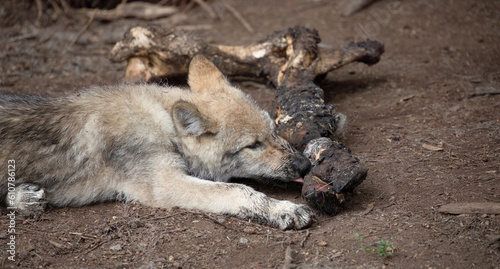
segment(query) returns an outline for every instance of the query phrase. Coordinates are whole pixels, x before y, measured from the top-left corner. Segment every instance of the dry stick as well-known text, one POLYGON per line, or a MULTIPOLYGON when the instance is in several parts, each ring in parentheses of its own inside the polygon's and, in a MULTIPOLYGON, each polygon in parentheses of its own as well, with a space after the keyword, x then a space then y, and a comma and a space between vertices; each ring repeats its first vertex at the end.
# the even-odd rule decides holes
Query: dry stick
POLYGON ((194 2, 195 2, 203 8, 209 15, 212 19, 216 19, 219 18, 219 17, 215 11, 206 3, 202 0, 194 0, 194 2))
POLYGON ((231 6, 225 1, 223 1, 223 2, 225 6, 236 18, 246 29, 249 33, 253 34, 254 33, 254 29, 252 27, 248 22, 235 8, 231 6))
POLYGON ((175 28, 176 30, 187 31, 206 30, 214 29, 212 25, 179 25, 175 26, 175 28))
POLYGON ((37 18, 35 24, 38 27, 42 26, 41 25, 41 19, 43 12, 43 8, 42 1, 40 0, 36 0, 37 12, 37 18))
POLYGON ((215 224, 217 224, 227 229, 233 229, 220 222, 216 219, 205 213, 202 213, 203 216, 209 219, 215 224))
POLYGON ((49 2, 54 9, 57 17, 56 18, 56 19, 60 17, 61 17, 65 25, 67 25, 69 24, 67 14, 66 7, 64 7, 64 4, 68 5, 62 0, 61 2, 62 8, 60 7, 59 6, 55 0, 49 0, 49 2))
POLYGON ((303 240, 302 241, 300 245, 302 247, 304 247, 305 243, 305 242, 308 238, 310 235, 310 234, 309 230, 307 230, 303 240))
POLYGON ((59 0, 59 1, 61 4, 63 10, 65 14, 68 14, 72 9, 72 7, 68 5, 69 4, 65 1, 67 0, 59 0))
POLYGON ((366 215, 374 209, 374 203, 369 203, 367 207, 364 212, 361 213, 361 215, 366 215))
MULTIPOLYGON (((176 216, 181 214, 183 212, 178 212, 176 213, 175 213, 165 216, 158 217, 151 219, 152 221, 161 220, 162 220, 176 216)), ((145 217, 140 217, 144 219, 145 217)), ((147 217, 149 216, 145 216, 147 217)))
POLYGON ((183 14, 184 12, 184 14, 193 9, 196 4, 194 1, 189 1, 185 6, 182 11, 183 14))
POLYGON ((284 264, 282 268, 283 269, 288 269, 292 268, 292 250, 290 246, 287 246, 285 253, 285 259, 284 264))
MULTIPOLYGON (((115 8, 111 10, 97 10, 95 17, 96 20, 114 21, 119 19, 131 17, 148 21, 153 20, 164 17, 170 16, 179 12, 179 10, 177 7, 169 6, 161 6, 145 2, 134 2, 130 3, 121 3, 115 8)), ((96 10, 81 8, 79 12, 87 15, 96 10)))
POLYGON ((438 212, 442 213, 455 214, 500 214, 500 203, 482 203, 476 202, 478 203, 455 203, 444 205, 438 208, 438 212))
POLYGON ((469 95, 468 98, 470 99, 476 97, 487 96, 491 96, 500 95, 500 92, 486 92, 482 93, 474 93, 469 95))
POLYGON ((53 7, 55 12, 57 16, 62 16, 60 15, 64 12, 63 11, 55 1, 56 0, 48 0, 49 4, 53 7))
POLYGON ((14 42, 27 39, 31 39, 37 37, 37 35, 35 34, 25 34, 17 36, 16 36, 9 39, 8 38, 9 42, 14 42))
POLYGON ((344 6, 342 13, 342 15, 348 17, 372 3, 377 0, 345 0, 344 3, 345 3, 344 6))
POLYGON ((176 228, 178 229, 163 231, 167 233, 182 232, 187 230, 187 228, 182 227, 184 228, 176 228))
POLYGON ((88 21, 84 26, 79 32, 75 38, 73 39, 69 45, 69 46, 73 46, 81 36, 89 27, 93 21, 96 13, 97 9, 93 9, 95 10, 92 12, 88 21))
POLYGON ((57 248, 64 249, 65 247, 64 245, 57 242, 53 241, 49 239, 48 242, 49 243, 55 247, 57 248))
POLYGON ((102 241, 100 242, 93 247, 86 251, 85 254, 85 255, 96 249, 105 243, 107 241, 102 241))
POLYGON ((88 235, 82 234, 84 233, 75 232, 71 232, 68 234, 72 235, 76 235, 81 237, 80 238, 88 240, 93 240, 97 239, 97 236, 88 235))
POLYGON ((41 261, 46 262, 47 260, 35 252, 33 252, 41 261))

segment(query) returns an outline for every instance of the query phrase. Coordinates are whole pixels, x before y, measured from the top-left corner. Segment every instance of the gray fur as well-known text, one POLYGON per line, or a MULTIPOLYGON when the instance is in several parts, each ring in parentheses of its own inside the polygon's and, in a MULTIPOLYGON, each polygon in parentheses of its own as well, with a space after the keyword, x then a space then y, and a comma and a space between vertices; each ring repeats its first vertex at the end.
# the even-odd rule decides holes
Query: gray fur
MULTIPOLYGON (((48 99, 35 97, 9 96, 0 97, 0 163, 6 166, 9 160, 15 161, 15 183, 17 187, 33 191, 42 191, 47 203, 57 206, 78 206, 120 198, 138 201, 146 205, 156 207, 170 207, 174 206, 265 220, 283 229, 302 228, 311 224, 313 213, 307 206, 272 199, 246 186, 225 182, 234 177, 245 177, 288 182, 302 176, 292 162, 297 158, 296 153, 285 140, 275 135, 274 126, 268 115, 258 108, 253 101, 219 77, 220 72, 205 59, 197 58, 190 68, 203 77, 191 80, 191 90, 145 85, 123 85, 93 88, 70 96, 48 99), (217 77, 214 89, 199 88, 198 83, 212 80, 203 76, 207 67, 211 76, 217 77), (227 109, 239 110, 228 116, 227 109), (218 102, 224 103, 227 107, 222 107, 218 102)), ((7 173, 1 172, 0 177, 0 197, 8 197, 12 194, 9 190, 7 173)), ((15 194, 18 208, 29 202, 18 200, 22 193, 15 194)), ((6 204, 11 206, 9 197, 6 204)))

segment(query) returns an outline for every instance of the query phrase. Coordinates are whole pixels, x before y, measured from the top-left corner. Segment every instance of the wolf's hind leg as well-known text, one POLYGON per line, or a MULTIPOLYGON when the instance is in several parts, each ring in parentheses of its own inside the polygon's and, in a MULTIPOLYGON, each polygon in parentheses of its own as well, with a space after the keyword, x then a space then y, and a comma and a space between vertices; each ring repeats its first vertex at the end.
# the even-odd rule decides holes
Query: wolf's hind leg
POLYGON ((6 199, 6 203, 8 207, 16 208, 17 210, 27 212, 34 212, 43 211, 45 208, 47 203, 46 200, 45 190, 37 185, 29 183, 23 183, 16 186, 14 191, 7 194, 6 199))

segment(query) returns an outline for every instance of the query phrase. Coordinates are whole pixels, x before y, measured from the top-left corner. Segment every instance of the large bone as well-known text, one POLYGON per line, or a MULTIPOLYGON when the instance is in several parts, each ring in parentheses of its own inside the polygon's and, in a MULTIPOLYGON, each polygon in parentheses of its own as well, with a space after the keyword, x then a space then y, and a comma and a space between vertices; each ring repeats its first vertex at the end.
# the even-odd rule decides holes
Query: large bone
POLYGON ((306 176, 302 194, 309 204, 323 212, 332 215, 336 214, 345 200, 345 196, 365 179, 367 172, 361 165, 358 159, 352 156, 349 149, 329 139, 343 125, 344 115, 336 113, 332 105, 325 105, 323 98, 323 90, 314 83, 316 79, 324 77, 328 72, 355 61, 362 62, 369 65, 377 63, 384 50, 383 45, 375 41, 351 43, 344 49, 327 49, 318 46, 320 39, 317 31, 302 27, 296 27, 274 33, 258 43, 246 46, 231 46, 208 44, 196 35, 189 32, 163 28, 158 26, 133 27, 125 34, 124 39, 116 44, 109 55, 112 61, 128 61, 126 76, 128 80, 156 81, 160 79, 183 76, 187 74, 187 69, 190 59, 197 54, 203 54, 217 65, 223 73, 233 76, 265 79, 272 82, 277 89, 275 115, 278 133, 300 151, 306 150, 306 146, 310 141, 313 148, 322 150, 315 153, 319 160, 309 156, 313 163, 312 171, 306 176), (321 152, 328 153, 322 157, 321 152))
MULTIPOLYGON (((258 43, 246 46, 232 46, 208 44, 198 36, 189 31, 178 30, 153 25, 145 27, 133 27, 124 36, 123 40, 115 45, 110 54, 110 59, 115 62, 129 61, 126 72, 126 79, 133 81, 149 81, 153 78, 160 78, 187 74, 187 68, 191 58, 196 54, 201 53, 214 62, 222 72, 230 76, 256 77, 268 79, 275 82, 277 73, 287 61, 286 55, 291 39, 287 37, 294 28, 275 33, 258 43)), ((318 49, 318 63, 313 71, 314 76, 323 75, 346 64, 357 61, 373 64, 377 62, 383 52, 383 46, 375 41, 350 43, 345 49, 318 49)), ((300 27, 298 29, 308 29, 300 27)))

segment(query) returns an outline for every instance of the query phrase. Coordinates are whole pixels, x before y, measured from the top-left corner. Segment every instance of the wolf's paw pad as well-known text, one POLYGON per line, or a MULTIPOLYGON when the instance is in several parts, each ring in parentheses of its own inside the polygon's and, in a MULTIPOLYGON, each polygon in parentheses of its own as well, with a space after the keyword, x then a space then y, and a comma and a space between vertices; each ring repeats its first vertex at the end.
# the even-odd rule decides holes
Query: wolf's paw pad
POLYGON ((277 218, 273 221, 279 228, 283 230, 292 229, 300 229, 305 228, 311 225, 313 221, 314 215, 313 211, 309 207, 305 205, 300 205, 285 201, 282 201, 282 203, 277 211, 277 218))
POLYGON ((8 198, 7 202, 10 207, 16 207, 18 210, 28 212, 34 212, 43 211, 46 206, 45 193, 44 189, 39 187, 38 185, 32 184, 21 184, 16 187, 13 199, 8 198))

